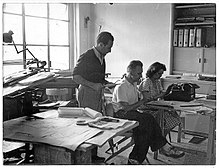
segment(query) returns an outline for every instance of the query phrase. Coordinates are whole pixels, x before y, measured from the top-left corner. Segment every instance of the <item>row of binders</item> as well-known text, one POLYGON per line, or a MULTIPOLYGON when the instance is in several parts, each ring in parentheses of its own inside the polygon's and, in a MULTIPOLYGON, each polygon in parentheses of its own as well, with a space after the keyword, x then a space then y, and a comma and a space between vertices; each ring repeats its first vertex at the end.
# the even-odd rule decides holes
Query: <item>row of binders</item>
POLYGON ((174 29, 174 31, 173 46, 178 47, 203 47, 205 44, 205 37, 206 37, 205 33, 205 29, 201 28, 186 28, 182 29, 174 29))

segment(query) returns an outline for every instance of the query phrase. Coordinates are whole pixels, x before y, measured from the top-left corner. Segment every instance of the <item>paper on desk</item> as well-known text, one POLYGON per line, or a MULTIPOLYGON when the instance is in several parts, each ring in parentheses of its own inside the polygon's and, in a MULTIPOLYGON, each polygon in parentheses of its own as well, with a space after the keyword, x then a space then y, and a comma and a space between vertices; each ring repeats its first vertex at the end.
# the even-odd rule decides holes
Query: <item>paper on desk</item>
POLYGON ((184 112, 196 114, 197 113, 204 114, 211 113, 213 110, 210 108, 203 106, 195 106, 193 107, 180 107, 180 109, 184 112))
POLYGON ((100 147, 104 145, 108 140, 112 138, 116 135, 118 136, 121 134, 119 133, 120 131, 125 132, 125 129, 126 131, 128 125, 132 124, 136 124, 136 121, 123 120, 125 121, 123 123, 125 124, 121 127, 116 128, 118 129, 103 130, 105 131, 103 132, 97 136, 95 136, 92 138, 85 141, 87 143, 94 144, 100 147))
POLYGON ((102 121, 101 118, 113 118, 111 117, 98 117, 97 119, 88 123, 89 126, 101 129, 105 129, 103 130, 108 129, 108 130, 111 129, 116 129, 123 126, 128 122, 127 120, 123 120, 119 119, 119 122, 110 122, 102 121))
POLYGON ((87 126, 77 126, 76 123, 75 119, 59 118, 48 118, 46 119, 40 119, 28 121, 21 122, 15 125, 14 124, 12 129, 8 127, 4 132, 7 131, 4 135, 6 138, 32 142, 39 142, 49 144, 56 146, 58 146, 65 147, 74 151, 80 144, 102 132, 100 129, 97 129, 91 128, 87 126))
POLYGON ((57 110, 46 110, 48 111, 33 114, 33 116, 35 116, 41 118, 57 118, 58 117, 58 113, 57 110))

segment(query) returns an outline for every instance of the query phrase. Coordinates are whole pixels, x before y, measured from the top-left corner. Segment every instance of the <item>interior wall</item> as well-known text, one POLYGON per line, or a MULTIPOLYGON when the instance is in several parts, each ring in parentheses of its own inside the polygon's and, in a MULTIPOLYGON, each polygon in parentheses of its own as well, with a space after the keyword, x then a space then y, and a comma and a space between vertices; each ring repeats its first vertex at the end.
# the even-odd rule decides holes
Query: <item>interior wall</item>
POLYGON ((77 57, 84 52, 93 45, 93 43, 94 39, 91 40, 90 38, 91 36, 91 24, 90 26, 91 18, 90 20, 91 10, 92 4, 88 3, 79 3, 81 4, 77 4, 77 8, 78 12, 76 17, 77 17, 79 25, 78 31, 77 31, 79 39, 79 50, 78 54, 79 54, 77 57), (87 24, 85 24, 85 18, 89 18, 89 21, 88 19, 87 24))
POLYGON ((126 72, 126 68, 128 64, 131 60, 137 59, 142 61, 144 65, 144 72, 143 76, 145 77, 145 73, 150 64, 156 61, 162 62, 167 66, 167 70, 166 74, 170 73, 169 72, 170 63, 171 21, 171 4, 167 3, 114 3, 111 5, 108 3, 98 3, 94 4, 79 4, 84 7, 81 7, 80 13, 81 21, 87 14, 90 19, 87 28, 81 28, 83 38, 81 38, 81 50, 85 50, 95 44, 95 39, 99 31, 110 31, 113 35, 115 39, 113 48, 111 53, 107 54, 106 58, 107 64, 107 69, 106 71, 112 74, 111 77, 120 77, 126 72))

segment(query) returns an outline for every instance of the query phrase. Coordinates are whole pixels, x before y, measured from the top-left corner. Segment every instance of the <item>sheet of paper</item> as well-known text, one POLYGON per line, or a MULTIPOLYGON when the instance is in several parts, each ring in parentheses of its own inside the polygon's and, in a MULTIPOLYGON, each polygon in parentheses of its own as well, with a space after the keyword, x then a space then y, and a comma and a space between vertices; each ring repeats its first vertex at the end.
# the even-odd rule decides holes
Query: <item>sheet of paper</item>
MULTIPOLYGON (((125 126, 123 125, 129 121, 125 120, 119 119, 119 122, 109 122, 101 121, 101 118, 103 117, 99 117, 99 118, 96 119, 98 120, 89 123, 89 126, 95 127, 101 129, 116 129, 120 127, 125 126)), ((110 118, 112 117, 107 117, 110 118)))
POLYGON ((20 122, 10 127, 6 127, 6 123, 4 128, 5 128, 4 132, 6 131, 5 135, 4 133, 4 138, 8 138, 18 140, 34 142, 40 142, 57 146, 65 147, 70 149, 74 151, 78 146, 87 140, 102 132, 102 130, 98 129, 91 128, 87 126, 77 126, 76 123, 75 119, 69 118, 71 119, 61 118, 48 118, 44 119, 40 119, 20 122))
POLYGON ((97 146, 101 147, 110 139, 116 135, 117 135, 121 134, 118 132, 123 131, 125 131, 129 126, 137 124, 136 123, 136 121, 129 121, 125 120, 126 122, 123 126, 116 129, 106 130, 100 134, 99 135, 87 140, 86 142, 88 143, 97 145, 97 146))

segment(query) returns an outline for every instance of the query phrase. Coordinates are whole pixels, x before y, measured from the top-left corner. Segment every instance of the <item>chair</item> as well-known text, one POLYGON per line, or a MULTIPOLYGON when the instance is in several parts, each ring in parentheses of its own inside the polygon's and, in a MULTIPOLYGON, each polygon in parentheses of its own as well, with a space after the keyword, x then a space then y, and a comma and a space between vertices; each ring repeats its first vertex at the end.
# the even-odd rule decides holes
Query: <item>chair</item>
MULTIPOLYGON (((134 145, 133 132, 134 131, 130 131, 128 132, 127 132, 122 135, 121 134, 121 139, 114 141, 116 140, 112 139, 108 141, 109 145, 109 148, 104 152, 111 155, 104 161, 106 162, 119 154, 129 148, 134 145), (126 142, 129 142, 124 146, 122 145, 126 142), (121 149, 120 147, 121 145, 121 149)), ((105 106, 105 112, 107 116, 109 116, 113 117, 114 115, 114 111, 112 103, 108 102, 105 106)), ((146 160, 150 165, 150 163, 147 157, 146 156, 146 160)))
MULTIPOLYGON (((159 106, 151 104, 147 106, 150 107, 150 108, 159 110, 158 115, 159 113, 158 118, 158 122, 161 128, 162 133, 164 136, 164 111, 167 110, 173 110, 172 108, 164 106, 159 106)), ((158 157, 158 151, 155 151, 154 154, 154 159, 156 159, 157 161, 158 157)), ((169 135, 169 140, 171 143, 171 135, 169 132, 168 137, 169 135)), ((179 131, 181 131, 182 127, 181 123, 179 126, 179 131)))
POLYGON ((32 161, 33 160, 33 156, 30 149, 30 144, 28 143, 15 142, 3 141, 3 156, 4 160, 3 162, 5 165, 10 164, 14 164, 19 165, 23 163, 28 163, 32 161), (25 154, 23 157, 22 154, 25 154))

